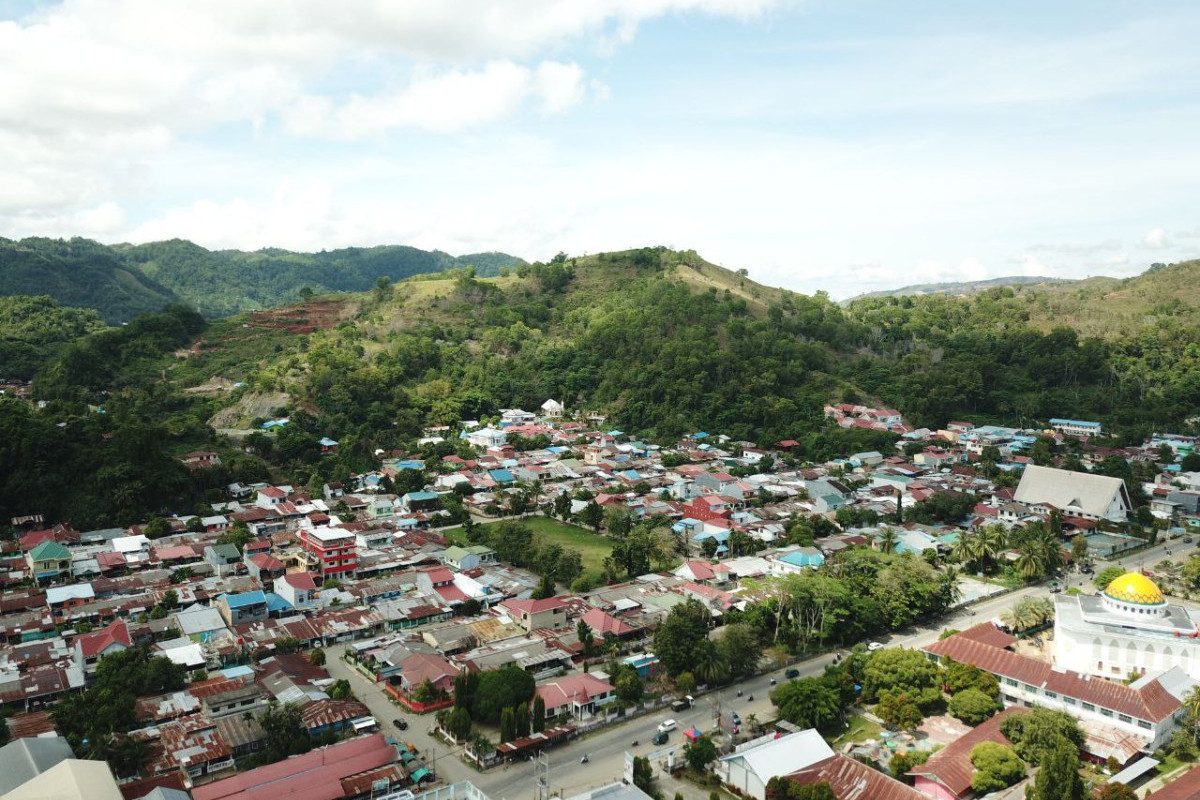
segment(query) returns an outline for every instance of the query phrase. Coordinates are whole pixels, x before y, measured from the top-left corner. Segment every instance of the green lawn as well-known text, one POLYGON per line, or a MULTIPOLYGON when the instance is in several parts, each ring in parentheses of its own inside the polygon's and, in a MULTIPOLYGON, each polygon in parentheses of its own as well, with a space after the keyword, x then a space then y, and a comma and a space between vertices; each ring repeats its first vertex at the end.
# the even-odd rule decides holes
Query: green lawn
POLYGON ((839 747, 848 742, 861 742, 868 739, 877 738, 882 729, 880 725, 869 720, 862 715, 854 714, 848 721, 850 726, 835 738, 829 741, 833 747, 839 747))
MULTIPOLYGON (((563 547, 579 551, 585 571, 598 577, 602 569, 603 559, 612 553, 612 543, 605 537, 582 527, 541 516, 513 520, 531 528, 540 544, 557 544, 563 547)), ((462 546, 470 545, 461 527, 447 529, 443 532, 448 542, 462 546)), ((500 524, 497 522, 486 523, 485 527, 500 524)))

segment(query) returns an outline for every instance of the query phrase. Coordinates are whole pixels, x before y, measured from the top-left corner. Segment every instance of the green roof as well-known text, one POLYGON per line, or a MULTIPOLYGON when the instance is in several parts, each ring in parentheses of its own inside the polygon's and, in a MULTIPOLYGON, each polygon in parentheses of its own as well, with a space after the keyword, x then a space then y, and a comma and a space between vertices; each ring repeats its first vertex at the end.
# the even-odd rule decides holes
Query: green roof
POLYGON ((70 552, 66 547, 54 540, 47 540, 34 547, 29 554, 31 560, 36 561, 70 559, 70 552))

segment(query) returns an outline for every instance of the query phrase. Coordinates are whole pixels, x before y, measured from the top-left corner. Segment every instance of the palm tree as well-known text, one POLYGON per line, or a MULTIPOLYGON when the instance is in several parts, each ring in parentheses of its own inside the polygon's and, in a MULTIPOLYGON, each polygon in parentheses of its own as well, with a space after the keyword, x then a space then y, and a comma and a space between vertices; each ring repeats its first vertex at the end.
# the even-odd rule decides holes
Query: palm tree
POLYGON ((878 540, 880 553, 891 554, 895 552, 898 541, 897 532, 892 528, 889 527, 884 529, 878 540))
POLYGON ((999 555, 1006 548, 1007 534, 1003 525, 996 524, 983 527, 978 533, 975 539, 975 554, 982 568, 986 568, 990 562, 995 562, 999 555))
POLYGON ((696 654, 696 661, 693 672, 698 679, 706 684, 713 685, 722 682, 728 674, 728 665, 723 657, 711 641, 706 641, 698 650, 696 654))
POLYGON ((942 577, 943 592, 945 596, 947 608, 957 605, 962 599, 962 591, 959 585, 960 579, 960 573, 954 566, 947 566, 944 571, 942 577))
POLYGON ((971 564, 975 557, 975 543, 976 533, 963 531, 955 543, 951 552, 952 556, 961 564, 965 567, 971 564))

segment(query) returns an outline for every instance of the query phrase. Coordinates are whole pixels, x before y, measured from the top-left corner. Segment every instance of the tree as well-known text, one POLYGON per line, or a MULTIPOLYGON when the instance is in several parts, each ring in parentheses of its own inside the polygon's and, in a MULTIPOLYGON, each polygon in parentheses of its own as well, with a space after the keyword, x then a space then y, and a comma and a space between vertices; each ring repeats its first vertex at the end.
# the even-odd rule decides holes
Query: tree
POLYGON ((830 785, 826 780, 807 785, 803 785, 786 776, 778 776, 770 779, 766 788, 766 800, 837 800, 835 795, 830 785))
POLYGON ((529 702, 535 693, 535 681, 529 673, 513 664, 500 669, 483 672, 480 676, 473 698, 472 716, 474 720, 495 725, 500 721, 502 709, 510 708, 529 702))
POLYGON ((604 509, 592 500, 579 513, 580 522, 584 525, 598 531, 604 519, 604 509))
POLYGON ((467 671, 455 674, 453 693, 456 708, 464 708, 469 711, 474 708, 474 701, 477 693, 480 680, 480 673, 467 671))
POLYGON ((506 707, 502 709, 499 722, 500 736, 500 742, 503 743, 511 741, 516 737, 516 722, 514 710, 510 707, 506 707))
POLYGON ((875 713, 882 721, 891 726, 904 730, 913 730, 920 725, 924 717, 918 705, 908 694, 902 691, 885 691, 879 694, 879 701, 875 709, 875 713))
POLYGON ((710 763, 716 759, 718 754, 716 746, 708 736, 700 736, 690 743, 684 749, 684 757, 690 769, 696 772, 702 772, 710 763))
POLYGON ((1001 721, 1001 731, 1012 744, 1018 756, 1028 763, 1036 765, 1041 764, 1045 754, 1064 740, 1076 752, 1083 746, 1084 738, 1076 720, 1066 713, 1039 708, 1034 708, 1025 714, 1009 716, 1001 721))
POLYGON ((531 731, 531 723, 529 706, 525 704, 521 704, 516 707, 514 712, 515 720, 515 728, 516 738, 520 738, 529 736, 531 731))
POLYGON ((1071 540, 1071 551, 1073 562, 1078 565, 1085 563, 1088 557, 1088 542, 1086 537, 1082 534, 1077 534, 1071 540))
POLYGON ((730 674, 735 679, 754 674, 757 669, 761 651, 761 645, 755 632, 750 626, 744 623, 729 623, 722 628, 722 636, 716 641, 716 647, 730 674))
POLYGON ((667 617, 659 626, 655 634, 655 653, 668 675, 675 676, 686 671, 694 674, 702 644, 708 642, 707 633, 711 617, 707 609, 698 600, 690 599, 673 607, 667 617))
POLYGON ((608 506, 603 513, 603 524, 610 537, 620 540, 624 538, 632 531, 633 524, 631 512, 625 506, 608 506))
POLYGON ((352 688, 348 680, 344 679, 337 679, 328 691, 329 697, 333 699, 352 699, 354 696, 352 688))
POLYGON ((581 554, 578 550, 570 549, 564 549, 560 555, 554 569, 554 575, 557 582, 569 586, 584 573, 581 554))
POLYGON ((1055 738, 1041 754, 1041 767, 1032 785, 1027 792, 1027 800, 1086 800, 1087 791, 1079 774, 1078 746, 1060 736, 1055 738))
POLYGON ((633 764, 633 785, 650 795, 653 776, 652 768, 649 759, 645 757, 635 756, 633 764))
POLYGON ((291 703, 282 706, 272 705, 258 717, 258 721, 266 735, 262 758, 263 763, 274 763, 290 756, 307 752, 311 747, 311 740, 302 722, 300 707, 291 703))
POLYGON ((1097 786, 1094 792, 1094 800, 1139 800, 1137 793, 1126 784, 1117 782, 1119 783, 1108 783, 1097 786))
POLYGON ((541 732, 545 730, 546 720, 546 709, 544 700, 539 694, 534 698, 531 719, 531 728, 533 732, 541 732))
POLYGON ((841 717, 843 708, 838 692, 821 679, 811 677, 786 681, 771 692, 770 698, 773 704, 777 707, 782 718, 802 728, 826 728, 841 717))
POLYGON ((568 520, 571 514, 571 499, 568 492, 564 491, 556 496, 553 503, 553 510, 555 515, 565 522, 568 520))
POLYGON ((938 666, 926 658, 920 651, 901 648, 885 648, 868 655, 863 671, 863 696, 869 702, 873 700, 883 691, 908 691, 914 696, 922 690, 936 686, 939 678, 938 666))
POLYGON ((1011 748, 992 741, 983 741, 973 747, 970 756, 971 762, 975 769, 971 782, 971 788, 980 793, 993 792, 1013 785, 1023 779, 1026 773, 1026 766, 1011 748))
POLYGON ((913 777, 907 774, 910 770, 926 762, 930 756, 930 752, 925 750, 898 750, 889 761, 888 768, 892 776, 897 780, 911 786, 915 781, 913 777))
POLYGON ((973 726, 981 724, 996 713, 997 707, 995 700, 976 688, 968 688, 952 696, 948 705, 948 710, 950 714, 967 724, 973 726))
POLYGON ((446 727, 448 731, 457 741, 461 742, 467 740, 470 736, 472 729, 472 721, 469 712, 464 708, 453 708, 447 717, 447 723, 446 727))
POLYGON ((554 597, 557 590, 555 583, 554 571, 547 571, 542 573, 540 578, 539 585, 532 595, 533 599, 542 599, 554 597))
POLYGON ((576 631, 577 639, 581 643, 583 656, 586 658, 592 656, 595 652, 594 630, 581 618, 577 622, 576 631))
POLYGON ((632 665, 620 663, 611 674, 615 677, 613 681, 617 698, 626 705, 637 703, 642 699, 644 692, 644 687, 642 679, 632 665))
POLYGON ((322 649, 319 648, 312 651, 309 655, 309 659, 310 663, 316 666, 324 666, 326 662, 326 652, 322 649))
POLYGON ((695 654, 694 672, 697 678, 705 684, 714 685, 724 682, 729 676, 729 665, 723 654, 712 641, 706 638, 696 643, 695 654))
POLYGON ((976 689, 992 700, 999 698, 999 684, 995 676, 973 665, 947 659, 943 676, 943 685, 946 692, 952 695, 957 694, 967 689, 976 689))
POLYGON ((1097 589, 1102 591, 1114 580, 1124 574, 1126 570, 1115 566, 1109 567, 1094 576, 1093 582, 1097 589))

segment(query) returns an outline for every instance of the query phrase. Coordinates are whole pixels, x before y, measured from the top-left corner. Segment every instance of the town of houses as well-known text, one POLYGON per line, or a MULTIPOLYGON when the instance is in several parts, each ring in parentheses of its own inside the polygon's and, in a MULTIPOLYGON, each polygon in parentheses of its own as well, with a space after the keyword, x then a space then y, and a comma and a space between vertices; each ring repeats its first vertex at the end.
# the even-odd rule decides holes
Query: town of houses
MULTIPOLYGON (((233 484, 208 515, 171 517, 168 532, 148 531, 148 522, 120 529, 80 531, 65 523, 48 526, 36 512, 12 521, 18 537, 3 544, 0 604, 0 702, 13 712, 8 724, 15 738, 53 736, 48 710, 60 698, 85 687, 98 662, 111 653, 142 645, 188 669, 194 678, 184 690, 138 700, 138 718, 155 749, 144 779, 174 778, 179 789, 214 785, 236 773, 236 759, 261 747, 265 734, 252 717, 273 704, 297 703, 309 734, 341 733, 369 767, 340 778, 344 797, 368 796, 371 786, 420 783, 420 763, 379 755, 377 721, 362 702, 330 697, 331 676, 303 655, 315 647, 349 658, 410 712, 421 713, 445 706, 414 699, 421 685, 452 692, 455 675, 515 665, 533 674, 549 714, 569 726, 601 718, 615 698, 612 685, 584 670, 578 622, 619 647, 623 657, 643 674, 653 670, 652 633, 673 607, 693 597, 710 610, 715 626, 726 611, 755 601, 765 578, 821 569, 827 558, 846 548, 878 547, 885 537, 898 552, 949 552, 963 532, 995 524, 1011 528, 1056 517, 1066 535, 1085 534, 1096 558, 1139 543, 1118 528, 1133 508, 1121 480, 1034 465, 1030 452, 1039 437, 1082 440, 1081 461, 1089 467, 1114 456, 1153 463, 1164 446, 1182 457, 1197 443, 1187 436, 1160 435, 1138 447, 1108 447, 1098 423, 1056 418, 1046 430, 1024 430, 951 421, 942 430, 912 429, 895 410, 844 404, 826 407, 824 415, 840 426, 894 432, 899 438, 893 451, 849 453, 820 465, 796 462, 798 442, 786 439, 767 448, 700 431, 664 447, 603 427, 601 417, 569 419, 551 400, 537 413, 506 409, 497 423, 428 430, 423 444, 455 437, 471 446, 471 458, 451 454, 429 464, 410 453, 380 453, 377 470, 310 492, 285 485, 233 484), (576 514, 589 504, 626 509, 636 519, 662 517, 688 549, 676 568, 593 589, 534 599, 538 576, 500 561, 489 547, 450 544, 443 500, 453 494, 476 520, 504 515, 513 493, 532 494, 532 507, 547 509, 565 492, 576 514), (943 525, 905 523, 903 511, 940 494, 977 495, 978 501, 961 520, 943 525), (789 522, 808 516, 825 517, 833 531, 809 543, 789 543, 789 522), (396 495, 382 489, 405 470, 423 471, 424 488, 396 495), (516 450, 515 438, 547 442, 537 449, 516 450), (235 529, 249 532, 239 548, 228 536, 235 529)), ((1163 677, 1131 687, 1089 678, 1109 674, 1080 660, 1065 674, 1022 662, 1007 634, 985 623, 928 649, 996 673, 1012 706, 1028 705, 1036 695, 1078 696, 1096 717, 1121 733, 1096 737, 1123 760, 1162 744, 1180 717, 1182 696, 1200 677, 1200 658, 1185 670, 1161 661, 1163 677), (1100 718, 1103 696, 1121 717, 1100 718)), ((1200 524, 1200 476, 1171 465, 1145 486, 1162 527, 1177 533, 1200 524)), ((197 469, 214 463, 218 454, 197 451, 184 459, 197 469)))

